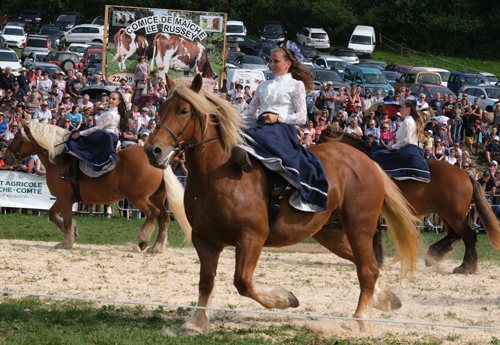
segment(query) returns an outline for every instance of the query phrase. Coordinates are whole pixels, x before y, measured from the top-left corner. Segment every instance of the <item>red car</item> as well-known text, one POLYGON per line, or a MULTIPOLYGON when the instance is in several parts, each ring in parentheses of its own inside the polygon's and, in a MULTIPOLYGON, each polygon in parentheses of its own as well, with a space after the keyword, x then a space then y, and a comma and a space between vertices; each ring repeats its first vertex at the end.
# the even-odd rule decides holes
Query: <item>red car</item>
POLYGON ((56 51, 48 54, 46 62, 56 64, 65 72, 67 73, 68 70, 71 69, 79 71, 83 71, 83 64, 76 53, 64 51, 56 51))
POLYGON ((412 69, 415 66, 410 65, 396 64, 390 64, 385 67, 385 70, 398 72, 402 74, 412 69))

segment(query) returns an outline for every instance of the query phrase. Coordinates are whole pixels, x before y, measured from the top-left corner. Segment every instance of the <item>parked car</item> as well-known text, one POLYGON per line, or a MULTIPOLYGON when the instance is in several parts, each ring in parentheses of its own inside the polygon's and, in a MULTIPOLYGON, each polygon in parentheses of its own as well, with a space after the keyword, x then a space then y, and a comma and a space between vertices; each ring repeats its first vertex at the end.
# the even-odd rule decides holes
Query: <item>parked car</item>
POLYGON ((42 35, 29 35, 26 40, 23 48, 21 52, 21 58, 22 60, 26 57, 32 52, 35 52, 47 55, 51 50, 56 49, 55 41, 51 37, 42 35))
POLYGON ((390 64, 385 67, 385 70, 392 71, 396 71, 402 74, 403 73, 408 71, 414 68, 414 66, 410 65, 394 64, 390 64))
POLYGON ((348 44, 348 48, 353 49, 357 56, 365 56, 371 58, 376 45, 376 37, 374 29, 372 26, 357 25, 354 30, 351 36, 348 44))
POLYGON ((15 76, 19 75, 19 71, 20 71, 22 67, 20 63, 19 59, 15 51, 9 48, 0 48, 0 67, 4 70, 7 66, 11 67, 12 72, 15 76))
POLYGON ((8 48, 8 45, 4 37, 2 37, 4 36, 0 34, 0 48, 8 48))
POLYGON ((105 26, 104 25, 104 19, 105 21, 104 15, 103 17, 102 15, 97 17, 90 23, 93 25, 105 26))
POLYGON ((493 104, 499 102, 500 87, 494 86, 490 86, 486 87, 482 86, 471 86, 473 87, 468 86, 462 90, 462 91, 459 95, 460 99, 463 93, 468 93, 468 99, 471 100, 477 98, 479 99, 479 107, 484 110, 492 112, 493 104))
POLYGON ((65 37, 64 33, 60 28, 60 27, 53 25, 45 25, 43 26, 42 26, 39 32, 40 35, 43 35, 51 37, 55 42, 57 51, 58 50, 60 50, 64 49, 65 45, 64 37, 65 37))
POLYGON ((386 77, 386 78, 392 86, 401 76, 401 73, 395 71, 391 71, 383 70, 382 72, 386 77))
POLYGON ((318 50, 322 50, 329 51, 330 47, 330 40, 326 31, 322 28, 315 28, 303 27, 296 35, 297 43, 298 43, 304 46, 310 46, 314 47, 318 50))
POLYGON ((372 64, 380 66, 383 71, 388 64, 386 62, 382 61, 367 59, 364 60, 362 60, 358 63, 363 64, 372 64))
POLYGON ((102 54, 96 56, 86 65, 84 65, 84 75, 93 77, 93 74, 95 74, 94 70, 102 70, 102 54))
POLYGON ((340 75, 344 75, 345 69, 348 65, 347 62, 335 56, 327 55, 321 55, 316 58, 316 59, 313 64, 313 67, 316 68, 329 69, 337 71, 340 75))
POLYGON ((487 72, 480 72, 480 74, 481 74, 487 78, 490 83, 491 84, 493 85, 499 82, 500 81, 498 77, 495 74, 487 72))
POLYGON ((229 52, 226 61, 226 67, 230 67, 234 68, 238 67, 235 64, 235 59, 240 56, 244 56, 246 54, 239 52, 229 52))
POLYGON ((66 33, 65 38, 66 43, 76 43, 95 42, 102 43, 103 41, 104 30, 103 26, 94 25, 90 24, 84 24, 75 27, 70 30, 66 33))
POLYGON ((346 48, 342 48, 340 49, 335 49, 332 53, 331 55, 335 56, 345 61, 349 64, 355 64, 359 63, 359 59, 354 51, 354 50, 346 48))
POLYGON ((226 28, 226 37, 227 35, 238 36, 246 36, 247 32, 247 30, 242 21, 227 21, 226 28))
POLYGON ((261 30, 259 31, 261 35, 260 42, 268 42, 275 43, 279 45, 283 44, 285 40, 285 34, 287 33, 283 28, 281 22, 275 21, 271 22, 266 22, 261 30))
POLYGON ((448 78, 449 80, 450 73, 448 70, 440 68, 430 67, 413 67, 412 70, 415 71, 422 71, 435 72, 440 74, 442 82, 441 84, 444 86, 447 86, 448 78))
POLYGON ((29 53, 27 57, 24 58, 24 60, 22 60, 23 65, 26 65, 26 60, 28 60, 36 62, 45 62, 48 54, 41 52, 37 52, 33 51, 29 53))
POLYGON ((371 67, 360 67, 356 65, 349 65, 346 69, 344 76, 345 81, 349 83, 350 86, 357 85, 369 85, 371 88, 376 86, 382 89, 387 89, 387 91, 394 89, 387 80, 384 74, 379 69, 371 67))
POLYGON ((467 82, 468 86, 476 86, 481 84, 481 81, 484 81, 486 85, 490 84, 486 77, 481 74, 469 71, 460 71, 454 70, 456 71, 452 71, 448 80, 448 88, 454 92, 454 93, 458 94, 458 92, 465 82, 467 82))
POLYGON ((36 62, 29 60, 25 60, 26 63, 25 63, 24 67, 28 70, 35 69, 39 67, 44 71, 48 71, 49 72, 49 76, 52 77, 55 71, 59 72, 63 71, 62 70, 58 65, 50 63, 44 62, 36 62))
POLYGON ((46 62, 55 64, 59 66, 66 74, 69 69, 76 70, 82 72, 84 68, 83 64, 76 53, 69 52, 65 51, 54 51, 47 56, 46 62))
POLYGON ((316 48, 309 46, 297 45, 298 49, 299 47, 300 52, 304 58, 304 62, 309 61, 314 61, 315 59, 318 55, 316 48))
POLYGON ((365 85, 361 85, 361 95, 364 95, 366 90, 369 90, 371 95, 376 95, 378 91, 380 91, 382 95, 382 97, 384 97, 388 96, 388 93, 391 89, 386 86, 369 84, 363 84, 365 85))
POLYGON ((86 20, 84 16, 81 12, 63 12, 57 19, 55 23, 55 25, 60 26, 65 31, 67 31, 76 26, 86 23, 86 20))
POLYGON ((14 26, 7 24, 4 28, 2 32, 2 34, 7 43, 9 47, 12 47, 23 48, 27 37, 27 35, 23 28, 19 26, 14 26))
POLYGON ((66 50, 70 52, 77 53, 79 57, 79 58, 83 59, 85 51, 89 46, 88 44, 76 43, 71 43, 67 49, 66 50))
POLYGON ((241 51, 238 44, 235 40, 230 39, 226 39, 226 48, 228 51, 229 52, 239 52, 241 51))
POLYGON ((103 47, 89 46, 85 51, 83 60, 84 70, 87 70, 89 65, 96 59, 100 59, 102 63, 103 47))
POLYGON ((455 97, 456 97, 455 93, 453 91, 446 87, 441 85, 427 84, 414 84, 410 87, 411 93, 413 96, 417 97, 422 93, 426 95, 426 101, 429 105, 430 101, 435 97, 436 92, 439 92, 442 97, 445 94, 449 95, 451 94, 455 97))
POLYGON ((246 69, 257 70, 265 71, 269 70, 269 68, 266 63, 262 58, 255 56, 243 55, 245 56, 240 56, 235 59, 235 63, 238 67, 246 69))
POLYGON ((277 46, 278 48, 278 44, 270 42, 262 42, 260 46, 259 51, 257 55, 258 56, 264 59, 265 62, 268 63, 270 62, 270 57, 272 50, 274 50, 277 46))
POLYGON ((380 65, 372 64, 371 64, 360 63, 356 65, 360 67, 362 67, 360 66, 371 68, 375 68, 381 71, 383 71, 383 69, 380 65))
POLYGON ((10 22, 6 25, 13 26, 15 26, 22 27, 26 34, 35 34, 37 30, 37 28, 35 24, 30 22, 24 21, 18 21, 16 22, 10 22))
POLYGON ((227 70, 226 77, 228 88, 233 82, 237 81, 244 86, 249 86, 251 92, 255 91, 260 82, 266 80, 264 75, 264 71, 256 70, 248 70, 237 68, 235 69, 231 68, 227 70))
POLYGON ((399 90, 402 86, 407 88, 414 84, 427 84, 442 85, 441 75, 435 72, 419 71, 411 70, 404 73, 393 85, 395 90, 399 90))
POLYGON ((265 76, 265 80, 270 80, 275 79, 275 78, 274 74, 270 71, 263 71, 265 76))
POLYGON ((226 36, 226 40, 231 40, 236 42, 241 52, 245 53, 247 55, 257 55, 259 51, 260 46, 260 42, 258 42, 252 39, 245 36, 241 36, 229 35, 231 36, 226 36))
POLYGON ((337 73, 339 72, 323 69, 317 69, 313 68, 315 69, 310 69, 311 72, 315 81, 321 83, 325 83, 331 81, 334 88, 337 92, 340 87, 348 88, 349 84, 343 80, 341 76, 337 73))
POLYGON ((29 22, 33 23, 36 27, 38 30, 43 24, 48 24, 52 21, 50 17, 46 12, 42 10, 32 9, 27 9, 29 10, 25 10, 19 15, 18 20, 23 21, 29 22))

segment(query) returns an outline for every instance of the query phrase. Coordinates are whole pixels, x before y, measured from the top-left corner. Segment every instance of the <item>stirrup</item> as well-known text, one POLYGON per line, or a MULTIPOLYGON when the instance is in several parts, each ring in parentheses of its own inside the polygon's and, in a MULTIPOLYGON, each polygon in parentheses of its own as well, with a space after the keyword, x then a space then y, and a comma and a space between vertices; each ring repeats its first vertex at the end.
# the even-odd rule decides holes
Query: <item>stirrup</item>
POLYGON ((69 172, 68 173, 62 174, 60 174, 60 178, 61 177, 63 181, 68 182, 70 182, 76 185, 78 185, 78 178, 69 172))
POLYGON ((236 146, 232 148, 231 156, 232 160, 246 173, 249 173, 253 171, 253 167, 251 163, 248 155, 246 151, 240 147, 236 146))

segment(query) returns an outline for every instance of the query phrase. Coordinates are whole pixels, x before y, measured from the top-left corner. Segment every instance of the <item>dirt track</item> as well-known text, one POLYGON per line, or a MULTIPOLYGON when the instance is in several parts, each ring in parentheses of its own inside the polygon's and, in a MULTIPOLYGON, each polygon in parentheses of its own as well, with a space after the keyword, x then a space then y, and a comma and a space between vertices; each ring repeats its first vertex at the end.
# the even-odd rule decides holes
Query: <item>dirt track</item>
MULTIPOLYGON (((134 253, 120 247, 85 245, 76 244, 72 251, 54 250, 53 243, 0 240, 1 289, 26 292, 124 300, 157 302, 187 305, 197 300, 197 290, 199 262, 194 249, 168 249, 167 255, 154 255, 134 253)), ((399 285, 398 267, 385 268, 381 273, 382 282, 391 287, 404 303, 400 311, 384 312, 373 309, 372 318, 455 324, 464 324, 500 327, 500 300, 498 284, 500 279, 500 268, 490 262, 480 262, 480 274, 471 276, 453 275, 449 273, 456 266, 457 262, 445 261, 439 268, 440 272, 426 268, 421 260, 416 275, 411 281, 406 280, 399 285)), ((301 303, 300 307, 289 312, 343 316, 352 316, 356 306, 359 292, 359 287, 354 265, 329 253, 285 252, 264 251, 254 276, 254 282, 261 285, 281 285, 294 293, 301 303)), ((369 336, 382 337, 390 335, 390 339, 421 341, 439 339, 445 344, 468 343, 490 343, 493 336, 500 339, 500 331, 492 331, 386 324, 374 323, 372 335, 360 334, 355 329, 355 325, 344 321, 310 321, 299 318, 218 312, 214 312, 212 327, 243 328, 253 326, 267 326, 287 323, 301 326, 305 324, 320 334, 361 337, 369 336)), ((232 283, 234 267, 234 250, 224 250, 220 259, 213 306, 255 310, 264 310, 256 302, 238 295, 232 283)), ((300 246, 301 251, 316 249, 310 246, 300 246)))

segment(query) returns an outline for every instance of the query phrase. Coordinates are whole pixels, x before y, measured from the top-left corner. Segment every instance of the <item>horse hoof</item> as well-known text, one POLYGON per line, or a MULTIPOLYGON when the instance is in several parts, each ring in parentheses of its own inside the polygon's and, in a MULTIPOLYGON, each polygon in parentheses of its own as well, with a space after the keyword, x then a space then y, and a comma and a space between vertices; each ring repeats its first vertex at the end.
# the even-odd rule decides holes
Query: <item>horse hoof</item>
POLYGON ((149 248, 145 251, 148 253, 157 254, 164 254, 165 252, 165 250, 161 248, 160 249, 157 247, 153 246, 149 248))
POLYGON ((452 273, 455 274, 466 274, 466 275, 470 274, 474 274, 477 272, 477 268, 475 269, 470 268, 470 267, 465 265, 461 265, 461 266, 455 268, 452 273))
POLYGON ((72 247, 72 243, 71 245, 67 245, 65 242, 61 242, 55 245, 55 249, 71 249, 72 247))
POLYGON ((401 308, 402 307, 402 303, 400 299, 395 294, 391 292, 391 295, 389 299, 391 310, 396 310, 401 308))
POLYGON ((294 308, 300 307, 299 306, 299 302, 295 295, 291 292, 288 292, 288 301, 289 307, 294 308))
POLYGON ((145 251, 144 250, 147 246, 146 242, 143 241, 139 243, 139 247, 141 251, 145 251))
POLYGON ((203 333, 202 329, 194 325, 189 323, 186 323, 181 326, 181 327, 178 334, 181 336, 194 336, 198 335, 203 334, 203 333))

